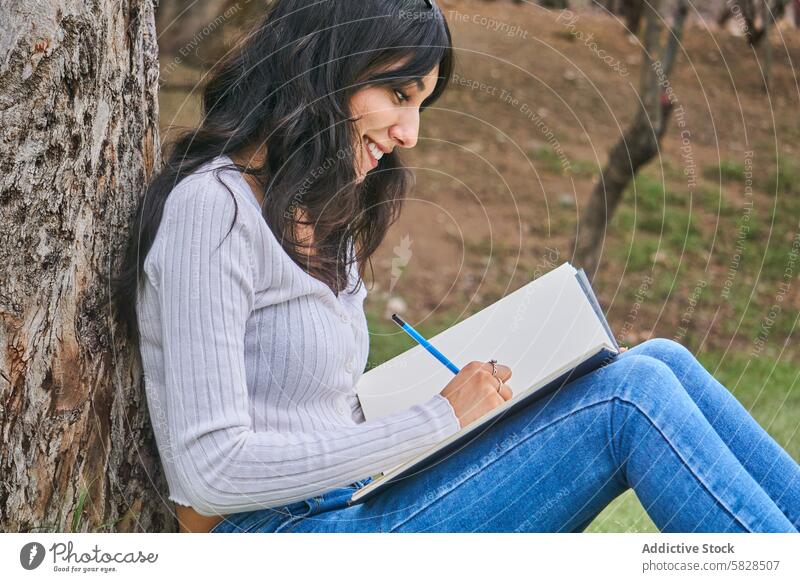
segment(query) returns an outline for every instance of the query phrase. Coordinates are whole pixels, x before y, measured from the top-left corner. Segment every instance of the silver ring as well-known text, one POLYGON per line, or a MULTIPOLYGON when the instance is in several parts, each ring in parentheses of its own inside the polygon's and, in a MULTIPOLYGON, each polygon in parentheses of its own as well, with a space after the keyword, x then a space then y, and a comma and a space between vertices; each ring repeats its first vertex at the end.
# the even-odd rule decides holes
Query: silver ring
POLYGON ((497 361, 496 359, 492 359, 488 362, 492 365, 492 374, 498 381, 498 386, 497 391, 499 395, 503 383, 501 379, 497 376, 497 366, 496 368, 497 361))

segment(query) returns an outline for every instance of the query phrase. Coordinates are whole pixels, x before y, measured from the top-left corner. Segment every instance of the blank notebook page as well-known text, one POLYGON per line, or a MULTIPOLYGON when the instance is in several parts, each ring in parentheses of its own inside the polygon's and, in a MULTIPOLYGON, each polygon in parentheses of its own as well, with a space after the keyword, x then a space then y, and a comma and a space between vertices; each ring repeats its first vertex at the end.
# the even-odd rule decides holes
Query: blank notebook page
MULTIPOLYGON (((494 358, 511 368, 513 374, 508 383, 517 395, 552 372, 605 345, 610 347, 613 343, 576 278, 576 270, 568 262, 515 291, 488 307, 428 340, 459 368, 474 360, 485 361, 494 358)), ((455 375, 420 345, 416 346, 364 374, 356 386, 365 417, 369 420, 400 410, 426 400, 443 389, 455 375)))

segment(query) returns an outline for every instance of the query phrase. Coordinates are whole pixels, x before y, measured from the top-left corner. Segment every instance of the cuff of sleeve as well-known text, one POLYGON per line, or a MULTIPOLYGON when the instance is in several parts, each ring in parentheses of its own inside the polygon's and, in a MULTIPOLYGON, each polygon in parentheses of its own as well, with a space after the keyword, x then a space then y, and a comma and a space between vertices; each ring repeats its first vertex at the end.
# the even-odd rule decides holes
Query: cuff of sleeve
POLYGON ((446 424, 446 431, 445 438, 457 432, 461 429, 460 423, 451 404, 447 398, 438 393, 431 398, 429 402, 436 415, 443 419, 446 424))

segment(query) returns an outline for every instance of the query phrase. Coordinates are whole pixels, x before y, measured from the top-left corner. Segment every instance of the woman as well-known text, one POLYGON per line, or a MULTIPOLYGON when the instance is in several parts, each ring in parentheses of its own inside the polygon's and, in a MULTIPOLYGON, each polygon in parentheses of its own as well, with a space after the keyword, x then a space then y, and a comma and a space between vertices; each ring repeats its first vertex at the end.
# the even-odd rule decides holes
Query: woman
POLYGON ((580 531, 621 492, 631 487, 662 531, 796 531, 800 521, 800 468, 685 348, 666 340, 649 340, 522 412, 498 422, 467 447, 363 503, 347 507, 346 500, 376 474, 421 452, 511 398, 509 366, 472 361, 427 403, 366 423, 353 389, 366 363, 369 343, 364 311, 363 269, 398 214, 411 179, 396 150, 416 145, 420 113, 438 99, 451 79, 453 59, 449 29, 439 8, 422 0, 372 0, 364 2, 277 0, 247 40, 213 70, 204 92, 204 118, 200 127, 179 139, 142 202, 128 256, 122 305, 140 343, 149 409, 169 489, 183 531, 580 531))

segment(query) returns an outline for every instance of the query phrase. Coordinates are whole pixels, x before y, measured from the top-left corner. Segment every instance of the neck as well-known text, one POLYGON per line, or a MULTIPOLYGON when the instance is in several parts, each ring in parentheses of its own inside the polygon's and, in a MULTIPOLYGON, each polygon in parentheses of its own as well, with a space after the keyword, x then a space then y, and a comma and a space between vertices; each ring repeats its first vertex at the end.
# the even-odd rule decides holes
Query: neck
MULTIPOLYGON (((246 169, 262 166, 266 157, 266 149, 264 145, 258 148, 251 147, 245 148, 236 153, 229 156, 234 162, 246 169)), ((265 194, 260 186, 254 176, 245 173, 243 176, 250 186, 259 204, 263 207, 265 198, 265 194)), ((301 243, 308 244, 313 243, 313 225, 304 225, 296 225, 296 232, 301 243)), ((304 210, 295 207, 295 220, 306 220, 307 216, 304 210)), ((313 254, 313 250, 299 249, 303 252, 313 254)))

